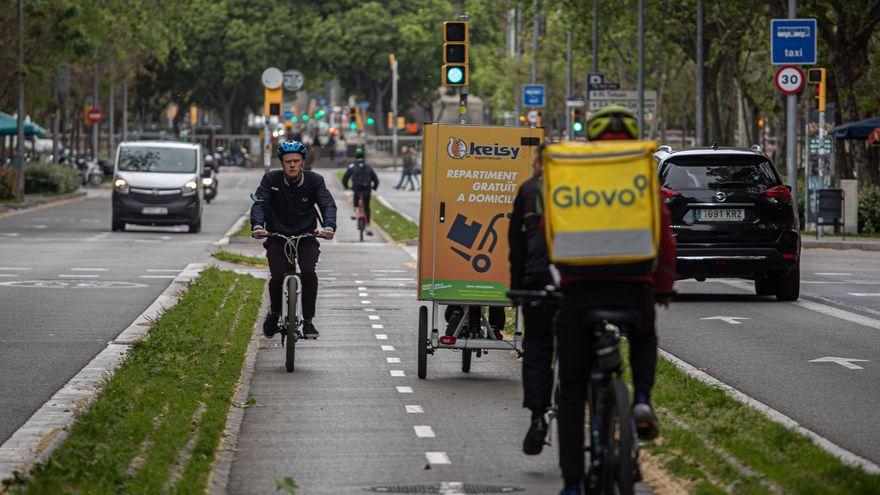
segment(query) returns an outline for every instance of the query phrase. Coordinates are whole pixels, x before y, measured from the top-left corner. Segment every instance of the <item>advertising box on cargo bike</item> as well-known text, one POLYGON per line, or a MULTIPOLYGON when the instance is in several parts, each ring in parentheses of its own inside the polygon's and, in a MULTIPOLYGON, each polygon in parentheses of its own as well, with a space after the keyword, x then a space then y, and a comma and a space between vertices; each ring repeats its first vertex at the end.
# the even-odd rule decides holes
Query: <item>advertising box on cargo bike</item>
POLYGON ((432 303, 419 309, 419 376, 424 379, 427 354, 438 348, 462 349, 462 371, 469 371, 471 355, 476 352, 478 357, 487 349, 518 349, 518 334, 513 342, 498 340, 488 325, 485 308, 492 306, 509 306, 510 302, 506 296, 510 283, 509 251, 507 235, 514 200, 519 185, 531 176, 534 157, 543 139, 543 129, 531 127, 426 124, 423 133, 423 163, 418 266, 419 300, 432 303), (449 329, 444 317, 439 315, 439 305, 452 306, 458 313, 449 329), (438 327, 444 329, 442 339, 438 327))

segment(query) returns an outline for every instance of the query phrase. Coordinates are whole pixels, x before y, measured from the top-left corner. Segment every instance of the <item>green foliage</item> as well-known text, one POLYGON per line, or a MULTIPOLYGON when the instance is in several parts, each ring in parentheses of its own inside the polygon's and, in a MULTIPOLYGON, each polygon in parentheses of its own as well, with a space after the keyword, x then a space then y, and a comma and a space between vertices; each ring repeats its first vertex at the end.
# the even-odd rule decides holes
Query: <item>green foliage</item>
POLYGON ((291 476, 286 476, 282 478, 274 478, 276 486, 276 491, 282 491, 290 495, 295 495, 298 488, 299 488, 291 476))
POLYGON ((78 189, 81 183, 81 176, 74 168, 48 163, 30 163, 25 166, 25 191, 29 194, 64 194, 72 192, 78 189))
POLYGON ((858 227, 860 233, 880 233, 880 186, 861 184, 859 189, 858 206, 858 227))
POLYGON ((18 194, 18 172, 13 167, 0 165, 0 200, 7 200, 16 199, 18 194))

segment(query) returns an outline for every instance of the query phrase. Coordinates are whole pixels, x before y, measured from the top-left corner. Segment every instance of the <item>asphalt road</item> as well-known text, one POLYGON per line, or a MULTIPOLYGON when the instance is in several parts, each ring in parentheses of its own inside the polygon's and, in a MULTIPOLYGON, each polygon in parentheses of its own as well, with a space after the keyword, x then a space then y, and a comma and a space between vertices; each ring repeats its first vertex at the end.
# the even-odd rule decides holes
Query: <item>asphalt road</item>
POLYGON ((0 444, 4 441, 64 384, 152 303, 178 273, 189 263, 207 261, 217 242, 251 203, 247 195, 255 189, 261 174, 255 171, 225 170, 221 172, 219 196, 204 208, 202 233, 188 234, 185 227, 160 228, 132 227, 126 232, 110 232, 110 188, 91 189, 88 199, 0 219, 0 444))
MULTIPOLYGON (((682 294, 669 309, 658 311, 658 331, 661 348, 749 395, 788 415, 809 429, 880 465, 880 429, 874 428, 872 421, 880 410, 880 301, 880 252, 850 250, 806 249, 802 252, 801 299, 793 303, 781 303, 770 297, 754 296, 753 282, 732 280, 703 282, 679 281, 675 288, 682 294), (851 366, 828 361, 810 362, 829 357, 868 360, 850 362, 851 366), (716 318, 721 316, 743 318, 734 324, 716 318)), ((385 182, 378 192, 396 208, 417 220, 419 216, 420 192, 393 190, 398 172, 386 171, 380 176, 385 182)))

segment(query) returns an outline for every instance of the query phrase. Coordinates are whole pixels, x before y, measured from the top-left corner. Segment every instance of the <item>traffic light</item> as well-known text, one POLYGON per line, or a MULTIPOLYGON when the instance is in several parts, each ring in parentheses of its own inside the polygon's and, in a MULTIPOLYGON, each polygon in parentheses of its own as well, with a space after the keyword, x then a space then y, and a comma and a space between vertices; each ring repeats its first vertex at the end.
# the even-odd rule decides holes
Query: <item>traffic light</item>
POLYGON ((572 129, 575 134, 582 132, 584 128, 582 110, 579 108, 574 108, 573 114, 572 125, 572 129))
POLYGON ((814 86, 814 97, 816 101, 816 109, 821 112, 824 112, 826 108, 826 69, 822 68, 810 68, 808 71, 808 83, 812 86, 814 86))
POLYGON ((443 86, 464 86, 469 84, 469 54, 468 21, 444 21, 443 26, 443 64, 441 74, 443 86))
POLYGON ((372 117, 368 117, 366 120, 367 125, 371 125, 375 124, 375 119, 372 117))
POLYGON ((265 88, 264 93, 264 116, 281 116, 281 111, 282 97, 283 91, 281 87, 274 89, 265 88))

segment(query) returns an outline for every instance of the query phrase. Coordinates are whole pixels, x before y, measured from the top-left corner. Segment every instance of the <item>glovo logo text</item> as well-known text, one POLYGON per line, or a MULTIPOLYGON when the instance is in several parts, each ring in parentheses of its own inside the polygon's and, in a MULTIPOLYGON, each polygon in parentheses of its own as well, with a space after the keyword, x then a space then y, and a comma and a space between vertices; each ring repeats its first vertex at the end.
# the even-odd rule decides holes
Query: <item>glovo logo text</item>
POLYGON ((560 208, 571 208, 605 206, 610 207, 616 204, 624 206, 631 206, 639 199, 643 198, 648 185, 648 178, 641 174, 634 177, 632 187, 628 187, 616 189, 591 189, 583 188, 579 185, 573 186, 560 186, 553 190, 551 197, 554 205, 560 208))

